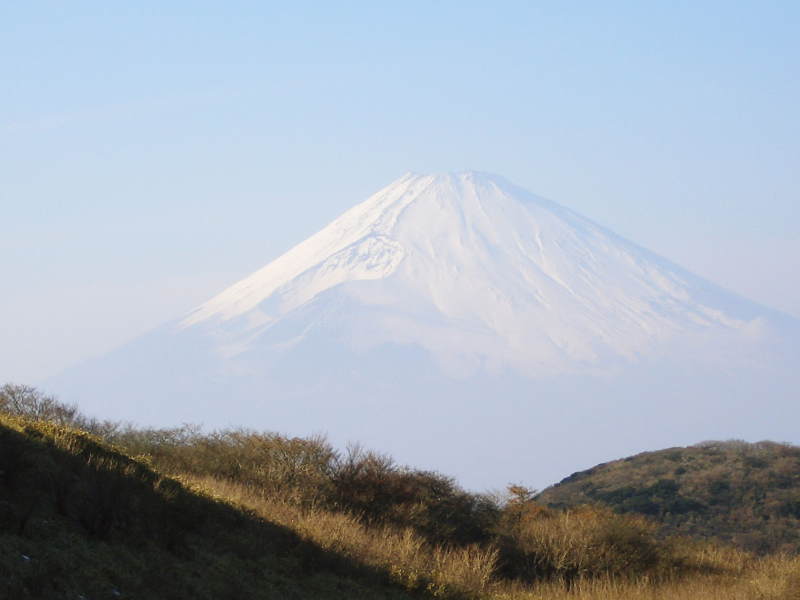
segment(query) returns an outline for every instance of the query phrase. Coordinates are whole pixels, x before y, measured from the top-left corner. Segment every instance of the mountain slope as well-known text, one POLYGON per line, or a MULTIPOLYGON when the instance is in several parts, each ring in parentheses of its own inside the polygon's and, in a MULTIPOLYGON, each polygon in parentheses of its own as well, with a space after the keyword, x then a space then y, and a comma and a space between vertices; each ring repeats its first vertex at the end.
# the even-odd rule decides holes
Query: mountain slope
POLYGON ((301 435, 326 431, 337 445, 355 439, 413 464, 429 464, 457 476, 469 486, 501 486, 520 473, 530 473, 536 486, 598 461, 650 448, 716 438, 795 439, 790 416, 799 416, 798 325, 792 319, 726 292, 559 205, 537 197, 496 176, 470 172, 445 175, 406 175, 339 217, 323 230, 182 318, 46 383, 46 387, 90 414, 157 425, 197 422, 212 426, 249 425, 301 435), (590 452, 578 442, 587 438, 603 440, 590 452), (540 453, 556 454, 556 460, 537 462, 540 453))

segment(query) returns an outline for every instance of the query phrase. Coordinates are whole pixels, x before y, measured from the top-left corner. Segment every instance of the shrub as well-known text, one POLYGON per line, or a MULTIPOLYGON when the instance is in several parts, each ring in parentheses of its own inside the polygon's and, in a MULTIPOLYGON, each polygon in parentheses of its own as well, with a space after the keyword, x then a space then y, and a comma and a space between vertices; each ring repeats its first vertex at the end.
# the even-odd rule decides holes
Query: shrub
POLYGON ((160 469, 175 474, 179 473, 220 478, 250 486, 265 495, 277 496, 306 504, 313 504, 328 496, 330 487, 330 474, 336 453, 323 438, 290 438, 272 433, 258 433, 246 430, 231 430, 202 434, 197 427, 185 425, 179 428, 140 430, 129 428, 113 436, 112 440, 132 454, 145 457, 160 469))
POLYGON ((46 394, 31 386, 8 383, 0 387, 0 413, 66 426, 70 426, 102 437, 111 437, 120 425, 109 421, 100 421, 87 417, 80 412, 76 405, 60 402, 53 396, 46 394))
POLYGON ((0 411, 10 415, 27 417, 38 420, 44 420, 63 425, 74 424, 79 418, 78 406, 65 404, 58 401, 52 396, 43 393, 34 387, 9 383, 0 387, 0 411))
POLYGON ((458 487, 453 479, 434 472, 415 470, 399 467, 388 456, 364 451, 358 447, 351 447, 343 458, 338 460, 332 474, 331 506, 359 515, 369 523, 388 523, 413 528, 430 542, 462 545, 488 541, 497 515, 496 505, 486 497, 468 493, 458 487))
POLYGON ((526 580, 553 578, 567 580, 604 575, 611 576, 631 576, 656 573, 660 565, 667 562, 667 545, 655 537, 656 526, 642 517, 617 514, 607 508, 587 506, 559 511, 547 508, 529 499, 517 496, 507 503, 498 525, 498 538, 500 542, 502 565, 507 575, 526 580))

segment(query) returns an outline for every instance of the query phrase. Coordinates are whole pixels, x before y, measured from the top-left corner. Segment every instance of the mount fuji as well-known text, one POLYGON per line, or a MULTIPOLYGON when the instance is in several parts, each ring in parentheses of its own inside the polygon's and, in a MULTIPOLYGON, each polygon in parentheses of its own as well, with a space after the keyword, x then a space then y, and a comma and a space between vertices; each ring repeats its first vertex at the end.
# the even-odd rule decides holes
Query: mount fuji
POLYGON ((106 355, 49 380, 48 387, 92 415, 163 425, 198 421, 210 426, 247 426, 304 434, 325 431, 337 444, 354 439, 408 462, 458 475, 467 485, 484 487, 521 479, 539 485, 600 460, 658 446, 729 437, 791 439, 797 433, 786 424, 800 416, 797 400, 800 328, 794 319, 723 290, 556 203, 537 197, 495 175, 466 172, 440 175, 407 174, 348 211, 299 245, 182 317, 106 355))

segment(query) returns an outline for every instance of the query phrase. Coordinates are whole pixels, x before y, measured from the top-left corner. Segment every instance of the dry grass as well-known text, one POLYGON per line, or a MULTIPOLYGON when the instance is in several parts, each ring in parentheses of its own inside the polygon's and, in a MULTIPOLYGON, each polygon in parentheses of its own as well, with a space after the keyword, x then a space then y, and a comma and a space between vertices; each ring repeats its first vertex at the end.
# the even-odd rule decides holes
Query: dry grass
MULTIPOLYGON (((412 530, 388 526, 368 527, 353 515, 316 508, 302 508, 291 502, 269 498, 246 486, 204 476, 186 481, 196 489, 242 506, 269 521, 288 527, 306 539, 322 547, 384 572, 390 580, 410 590, 427 592, 435 597, 478 598, 497 600, 800 600, 800 557, 778 556, 759 558, 739 550, 686 540, 675 542, 674 561, 690 568, 676 569, 675 576, 663 571, 657 575, 632 576, 590 575, 568 579, 556 578, 533 584, 510 581, 497 577, 498 550, 474 545, 461 548, 444 548, 432 546, 412 530)), ((591 556, 593 549, 589 533, 602 528, 599 515, 584 522, 579 531, 569 525, 578 522, 574 513, 566 522, 554 522, 552 528, 536 527, 532 535, 540 536, 555 555, 564 557, 565 563, 588 564, 599 559, 591 556), (558 551, 558 534, 565 547, 558 551)))
POLYGON ((184 482, 197 490, 239 505, 271 522, 288 528, 319 547, 385 573, 390 580, 410 590, 423 590, 436 597, 480 597, 485 595, 492 581, 497 561, 497 549, 472 545, 458 548, 434 547, 411 529, 388 526, 366 526, 356 516, 315 507, 302 507, 293 502, 266 496, 256 489, 228 481, 207 477, 184 478, 184 482))
POLYGON ((557 578, 582 578, 608 574, 616 576, 628 575, 653 574, 661 569, 669 569, 672 556, 671 549, 655 538, 655 526, 644 519, 617 515, 607 509, 595 507, 585 507, 559 512, 541 510, 535 505, 528 505, 534 514, 530 518, 525 515, 509 528, 513 546, 523 554, 524 572, 529 578, 544 575, 557 578))
POLYGON ((532 586, 512 585, 508 584, 497 590, 491 597, 497 600, 800 600, 800 561, 797 557, 776 556, 762 559, 754 559, 739 572, 712 575, 706 574, 676 578, 670 581, 655 582, 645 577, 632 580, 604 577, 578 580, 568 584, 561 581, 551 581, 532 586))

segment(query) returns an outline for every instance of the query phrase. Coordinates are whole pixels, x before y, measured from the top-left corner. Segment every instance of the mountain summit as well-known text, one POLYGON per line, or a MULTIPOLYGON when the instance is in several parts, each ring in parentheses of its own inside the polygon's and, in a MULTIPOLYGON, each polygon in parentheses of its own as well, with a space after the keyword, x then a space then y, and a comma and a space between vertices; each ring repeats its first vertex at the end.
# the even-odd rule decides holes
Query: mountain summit
POLYGON ((797 432, 788 425, 800 418, 797 325, 792 319, 727 292, 553 202, 535 196, 497 176, 464 172, 440 175, 407 174, 340 216, 321 231, 180 319, 50 381, 48 388, 93 415, 163 425, 197 421, 209 426, 248 426, 300 434, 323 430, 337 443, 355 439, 407 462, 455 474, 472 486, 502 485, 527 473, 538 486, 601 460, 660 446, 734 437, 792 439, 797 432), (592 438, 590 448, 577 442, 592 438))
POLYGON ((740 330, 759 315, 757 307, 727 294, 559 205, 537 197, 496 176, 472 172, 440 175, 407 174, 350 210, 301 244, 196 309, 180 322, 179 328, 203 328, 226 358, 295 346, 314 334, 360 352, 389 343, 423 348, 451 375, 465 376, 485 368, 494 372, 509 368, 532 375, 587 371, 617 359, 628 359, 678 335, 711 329, 740 330))

